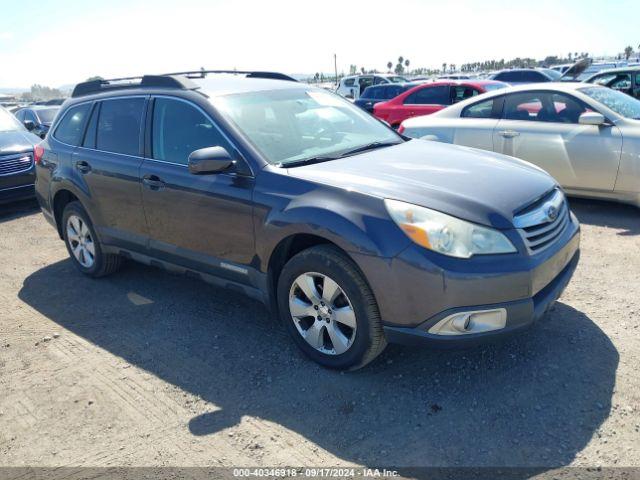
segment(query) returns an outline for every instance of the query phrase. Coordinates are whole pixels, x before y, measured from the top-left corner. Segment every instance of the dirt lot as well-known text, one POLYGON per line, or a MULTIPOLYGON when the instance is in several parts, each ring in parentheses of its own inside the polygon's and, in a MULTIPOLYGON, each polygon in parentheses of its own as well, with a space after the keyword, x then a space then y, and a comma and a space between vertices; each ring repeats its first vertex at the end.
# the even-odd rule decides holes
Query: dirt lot
POLYGON ((115 276, 95 281, 82 276, 73 268, 62 243, 31 202, 0 209, 0 466, 213 465, 283 465, 510 466, 640 466, 640 211, 626 206, 575 200, 572 205, 583 225, 581 263, 570 286, 549 316, 527 333, 506 343, 458 351, 432 351, 391 346, 378 360, 360 372, 345 375, 325 370, 302 358, 284 332, 258 303, 196 281, 132 263, 115 276))

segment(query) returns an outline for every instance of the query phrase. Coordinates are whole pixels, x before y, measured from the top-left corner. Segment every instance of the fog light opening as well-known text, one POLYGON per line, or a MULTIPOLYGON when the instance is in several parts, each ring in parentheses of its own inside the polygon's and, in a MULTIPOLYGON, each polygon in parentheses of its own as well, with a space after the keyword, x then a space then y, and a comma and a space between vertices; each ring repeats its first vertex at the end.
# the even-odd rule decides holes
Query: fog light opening
POLYGON ((460 312, 448 316, 437 323, 429 329, 428 333, 439 335, 461 335, 474 334, 492 331, 502 329, 506 326, 507 313, 505 308, 498 308, 500 309, 460 312))

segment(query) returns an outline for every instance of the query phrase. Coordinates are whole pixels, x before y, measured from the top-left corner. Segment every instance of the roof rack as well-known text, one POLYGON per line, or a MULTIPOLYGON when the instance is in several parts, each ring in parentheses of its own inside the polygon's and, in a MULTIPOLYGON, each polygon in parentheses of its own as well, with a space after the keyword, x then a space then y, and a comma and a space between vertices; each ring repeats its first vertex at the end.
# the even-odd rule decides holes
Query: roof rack
POLYGON ((104 80, 106 79, 98 79, 80 83, 76 85, 72 93, 72 97, 77 97, 111 90, 144 87, 171 88, 196 90, 199 86, 189 80, 199 78, 205 78, 207 74, 234 74, 245 75, 246 78, 258 78, 291 81, 298 82, 292 77, 278 72, 256 71, 218 70, 202 70, 178 72, 156 75, 148 75, 133 77, 126 77, 104 80))
POLYGON ((191 82, 188 78, 169 75, 145 75, 140 77, 127 77, 111 79, 106 80, 102 79, 93 80, 77 84, 74 89, 71 96, 76 97, 107 91, 143 87, 189 89, 193 90, 199 88, 195 83, 191 82))
POLYGON ((227 70, 206 70, 202 69, 200 70, 169 73, 164 75, 180 75, 185 76, 188 78, 205 78, 207 74, 232 74, 245 75, 246 78, 258 78, 280 80, 291 81, 298 82, 295 78, 285 74, 277 72, 261 71, 249 71, 227 70))

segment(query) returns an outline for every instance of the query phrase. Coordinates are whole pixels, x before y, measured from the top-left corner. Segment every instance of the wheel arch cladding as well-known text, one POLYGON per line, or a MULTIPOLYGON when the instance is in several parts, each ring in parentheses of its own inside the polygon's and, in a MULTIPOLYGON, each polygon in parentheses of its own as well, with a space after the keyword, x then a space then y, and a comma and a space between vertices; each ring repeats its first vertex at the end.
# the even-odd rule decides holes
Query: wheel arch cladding
POLYGON ((63 239, 62 230, 62 216, 66 205, 74 201, 80 201, 76 195, 72 192, 66 188, 62 188, 55 193, 53 197, 53 211, 55 220, 60 238, 63 239))

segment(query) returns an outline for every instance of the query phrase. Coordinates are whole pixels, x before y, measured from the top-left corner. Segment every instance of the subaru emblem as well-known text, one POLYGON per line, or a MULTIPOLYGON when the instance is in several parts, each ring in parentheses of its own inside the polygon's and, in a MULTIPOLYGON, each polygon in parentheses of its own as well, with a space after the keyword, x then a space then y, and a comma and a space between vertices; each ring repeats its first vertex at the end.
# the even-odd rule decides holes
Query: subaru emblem
POLYGON ((558 214, 558 208, 553 205, 548 205, 546 208, 546 214, 549 221, 553 221, 557 218, 558 214))

